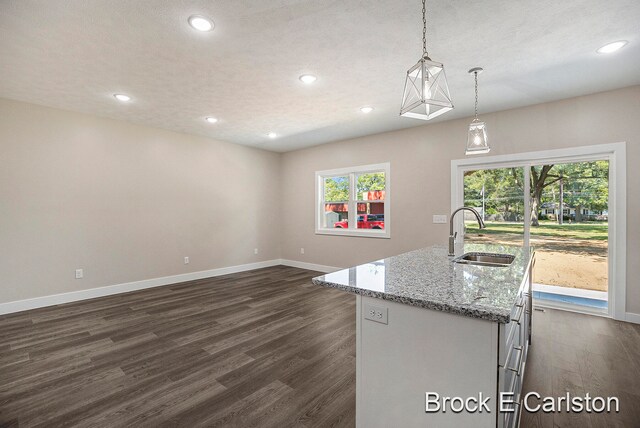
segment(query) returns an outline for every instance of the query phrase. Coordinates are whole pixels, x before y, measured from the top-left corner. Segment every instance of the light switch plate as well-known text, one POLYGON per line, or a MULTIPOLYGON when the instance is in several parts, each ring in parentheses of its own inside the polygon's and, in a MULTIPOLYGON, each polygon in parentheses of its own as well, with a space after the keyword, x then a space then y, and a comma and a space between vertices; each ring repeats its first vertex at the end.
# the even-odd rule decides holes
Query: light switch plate
POLYGON ((447 215, 433 215, 433 223, 438 224, 446 224, 447 222, 447 215))
POLYGON ((384 307, 367 304, 365 304, 364 318, 372 321, 384 324, 388 324, 388 308, 384 307))

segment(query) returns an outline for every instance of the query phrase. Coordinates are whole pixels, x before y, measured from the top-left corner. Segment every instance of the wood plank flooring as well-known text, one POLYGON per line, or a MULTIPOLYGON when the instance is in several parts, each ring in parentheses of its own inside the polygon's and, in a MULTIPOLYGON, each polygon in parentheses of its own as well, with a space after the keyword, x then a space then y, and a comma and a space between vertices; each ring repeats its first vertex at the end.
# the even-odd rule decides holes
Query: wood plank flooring
POLYGON ((313 286, 309 279, 318 273, 282 266, 259 270, 30 311, 0 317, 0 426, 92 426, 223 426, 228 427, 353 426, 355 419, 355 297, 339 291, 313 286))
MULTIPOLYGON (((355 423, 355 297, 349 293, 313 286, 309 279, 318 273, 280 266, 14 314, 0 317, 0 427, 68 426, 91 427, 147 426, 299 427, 353 427, 355 423)), ((623 412, 616 415, 523 414, 522 427, 640 427, 640 326, 560 311, 533 312, 533 341, 523 390, 556 396, 565 392, 618 395, 623 412)))
POLYGON ((560 397, 570 392, 572 396, 583 396, 587 392, 592 396, 616 396, 620 401, 620 413, 605 414, 585 413, 522 413, 521 428, 538 427, 615 427, 640 428, 640 325, 616 321, 601 317, 585 315, 563 311, 545 309, 545 312, 533 311, 532 344, 527 362, 523 392, 535 391, 544 396, 560 397))

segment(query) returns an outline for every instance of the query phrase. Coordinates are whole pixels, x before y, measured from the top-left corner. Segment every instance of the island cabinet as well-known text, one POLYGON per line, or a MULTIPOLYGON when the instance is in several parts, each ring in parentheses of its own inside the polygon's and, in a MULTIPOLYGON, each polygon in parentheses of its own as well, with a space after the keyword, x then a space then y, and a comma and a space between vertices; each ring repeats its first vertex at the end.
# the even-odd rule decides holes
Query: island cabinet
POLYGON ((521 408, 521 393, 530 341, 532 307, 531 274, 534 262, 533 252, 519 248, 463 248, 460 252, 471 250, 514 254, 516 258, 510 267, 456 266, 441 248, 424 249, 316 278, 313 283, 342 289, 356 294, 356 426, 362 428, 391 427, 518 427, 521 408), (438 268, 431 267, 437 254, 447 266, 438 268), (432 275, 428 281, 420 283, 421 274, 432 275), (438 277, 447 283, 441 286, 433 283, 438 277))
POLYGON ((508 323, 498 323, 498 392, 506 398, 513 397, 513 404, 503 406, 507 409, 511 410, 498 415, 497 426, 501 428, 518 427, 522 411, 522 388, 528 353, 531 342, 532 304, 532 273, 536 258, 532 257, 529 268, 521 286, 508 323))

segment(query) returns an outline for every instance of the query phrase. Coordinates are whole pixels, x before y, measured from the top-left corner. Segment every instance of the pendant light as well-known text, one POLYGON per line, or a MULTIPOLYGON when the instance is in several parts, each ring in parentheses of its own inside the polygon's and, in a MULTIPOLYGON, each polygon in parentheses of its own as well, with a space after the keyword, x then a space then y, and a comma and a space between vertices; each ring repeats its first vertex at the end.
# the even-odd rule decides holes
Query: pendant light
POLYGON ((444 69, 443 64, 431 60, 426 49, 426 0, 422 0, 423 30, 423 54, 420 60, 408 70, 406 78, 400 116, 428 120, 447 112, 453 108, 444 69))
POLYGON ((469 74, 474 74, 475 84, 475 117, 469 126, 467 145, 465 154, 467 155, 488 153, 490 149, 488 142, 485 123, 478 119, 478 74, 484 70, 480 67, 475 67, 469 70, 469 74))

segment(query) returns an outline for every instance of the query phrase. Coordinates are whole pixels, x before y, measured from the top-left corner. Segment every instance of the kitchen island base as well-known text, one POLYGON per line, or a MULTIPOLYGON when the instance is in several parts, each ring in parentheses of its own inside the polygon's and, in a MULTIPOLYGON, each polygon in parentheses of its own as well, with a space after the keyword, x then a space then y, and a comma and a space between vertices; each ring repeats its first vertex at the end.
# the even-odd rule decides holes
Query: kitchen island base
POLYGON ((521 410, 521 393, 529 346, 532 308, 531 275, 535 262, 534 253, 528 248, 473 244, 456 247, 458 258, 448 257, 446 249, 438 246, 421 249, 312 278, 314 284, 356 293, 356 425, 361 428, 414 427, 488 427, 509 428, 518 427, 521 410), (498 255, 510 262, 503 265, 465 264, 455 262, 468 254, 498 255))
POLYGON ((498 418, 498 361, 499 323, 430 310, 365 296, 357 295, 356 402, 356 427, 389 427, 393 426, 412 427, 496 427, 498 418), (449 408, 431 413, 426 413, 426 393, 436 393, 441 397, 490 397, 488 404, 490 413, 483 409, 482 413, 454 412, 449 408), (382 324, 365 318, 371 306, 388 310, 388 324, 382 324))

